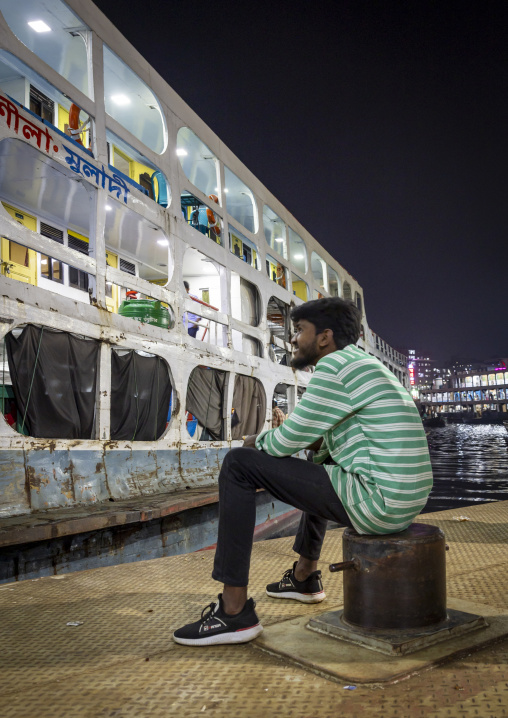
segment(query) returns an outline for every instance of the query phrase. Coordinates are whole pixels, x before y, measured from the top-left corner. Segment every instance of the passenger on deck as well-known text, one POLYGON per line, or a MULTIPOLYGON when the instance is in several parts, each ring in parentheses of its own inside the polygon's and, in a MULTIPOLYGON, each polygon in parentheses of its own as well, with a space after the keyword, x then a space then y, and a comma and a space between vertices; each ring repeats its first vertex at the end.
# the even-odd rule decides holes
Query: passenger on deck
MULTIPOLYGON (((196 338, 196 335, 199 328, 198 324, 201 320, 201 317, 190 312, 185 312, 183 316, 183 321, 184 325, 187 329, 188 334, 194 338, 196 338)), ((184 286, 187 292, 194 300, 198 298, 194 295, 190 294, 190 286, 188 282, 184 280, 184 286)))
POLYGON ((265 488, 276 498, 303 511, 293 549, 300 556, 280 580, 267 586, 268 596, 315 604, 325 598, 320 572, 317 567, 328 519, 350 527, 363 534, 384 534, 404 531, 423 508, 432 485, 432 475, 426 438, 418 411, 408 392, 381 362, 355 346, 360 334, 360 313, 353 303, 339 298, 325 298, 308 302, 293 309, 290 314, 295 326, 292 366, 297 370, 312 365, 315 371, 300 402, 282 425, 246 439, 243 448, 234 448, 225 456, 219 478, 219 521, 217 546, 212 577, 224 584, 223 593, 202 614, 202 618, 177 630, 173 635, 174 641, 187 645, 208 645, 245 642, 253 639, 263 630, 255 611, 254 600, 247 598, 249 569, 256 515, 256 489, 265 488), (309 448, 315 451, 312 463, 291 456, 297 452, 309 448))

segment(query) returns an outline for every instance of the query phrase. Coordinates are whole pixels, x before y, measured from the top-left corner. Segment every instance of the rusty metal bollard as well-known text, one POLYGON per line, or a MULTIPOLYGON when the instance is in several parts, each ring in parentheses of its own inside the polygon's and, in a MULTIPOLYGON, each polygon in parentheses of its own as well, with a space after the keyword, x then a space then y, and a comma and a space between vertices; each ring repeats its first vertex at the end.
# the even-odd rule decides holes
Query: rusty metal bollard
POLYGON ((360 535, 350 528, 345 529, 343 536, 343 563, 330 564, 330 571, 344 571, 344 610, 342 619, 345 624, 364 629, 397 629, 404 630, 428 627, 447 620, 446 595, 445 538, 443 532, 436 526, 415 523, 402 533, 385 535, 360 535))

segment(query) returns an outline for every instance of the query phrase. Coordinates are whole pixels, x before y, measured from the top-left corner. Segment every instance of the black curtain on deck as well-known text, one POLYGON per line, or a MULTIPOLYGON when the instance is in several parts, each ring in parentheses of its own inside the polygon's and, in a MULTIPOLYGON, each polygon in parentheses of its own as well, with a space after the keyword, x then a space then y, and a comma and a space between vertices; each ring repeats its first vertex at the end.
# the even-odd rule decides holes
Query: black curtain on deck
POLYGON ((94 420, 99 341, 82 338, 69 333, 28 324, 17 338, 9 332, 5 338, 10 375, 18 408, 20 424, 25 416, 24 431, 34 438, 92 439, 94 420))
POLYGON ((205 427, 212 438, 216 440, 223 440, 223 406, 225 386, 226 372, 206 367, 198 366, 191 373, 188 384, 186 402, 186 410, 195 416, 201 426, 205 427))
POLYGON ((113 350, 111 372, 111 440, 157 440, 165 430, 168 417, 172 387, 166 363, 160 356, 142 356, 133 350, 120 354, 113 350))

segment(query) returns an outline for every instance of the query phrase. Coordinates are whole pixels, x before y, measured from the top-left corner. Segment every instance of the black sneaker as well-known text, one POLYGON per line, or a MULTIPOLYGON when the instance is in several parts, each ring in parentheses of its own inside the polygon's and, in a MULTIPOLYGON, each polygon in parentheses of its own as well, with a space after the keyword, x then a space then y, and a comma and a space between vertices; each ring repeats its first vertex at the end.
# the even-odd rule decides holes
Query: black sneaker
POLYGON ((176 643, 195 646, 204 645, 231 644, 247 642, 257 637, 263 630, 255 611, 255 603, 252 598, 248 599, 243 609, 239 614, 232 616, 225 613, 221 594, 218 595, 218 602, 209 604, 202 612, 201 619, 194 623, 186 625, 174 632, 173 639, 176 643))
POLYGON ((298 562, 295 562, 292 569, 287 570, 280 581, 281 582, 269 584, 266 588, 267 595, 271 597, 278 598, 293 599, 305 603, 317 603, 323 601, 326 596, 323 587, 321 577, 321 571, 318 570, 313 572, 303 581, 298 581, 293 573, 298 562))

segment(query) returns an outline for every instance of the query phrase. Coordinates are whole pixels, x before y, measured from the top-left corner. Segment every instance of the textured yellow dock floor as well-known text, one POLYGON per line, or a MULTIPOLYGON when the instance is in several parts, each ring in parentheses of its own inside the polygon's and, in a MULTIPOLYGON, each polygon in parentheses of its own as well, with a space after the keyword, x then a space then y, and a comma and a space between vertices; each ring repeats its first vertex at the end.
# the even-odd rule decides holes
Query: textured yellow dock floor
MULTIPOLYGON (((43 718, 130 718, 215 715, 241 718, 279 716, 310 718, 374 716, 378 717, 497 718, 508 716, 508 639, 393 684, 359 685, 353 690, 260 651, 254 644, 200 649, 178 646, 170 640, 173 629, 198 618, 202 608, 216 596, 219 587, 210 577, 214 551, 197 553, 45 578, 0 586, 0 714, 1 718, 37 716, 43 718), (67 626, 68 622, 80 622, 80 626, 67 626)), ((508 501, 464 509, 428 514, 417 520, 441 526, 450 547, 447 557, 448 596, 508 611, 508 501), (462 513, 469 521, 454 520, 462 513)), ((328 599, 323 605, 311 606, 267 598, 264 592, 265 583, 278 579, 294 560, 291 538, 254 544, 250 586, 263 625, 333 609, 342 603, 342 575, 327 573, 327 563, 341 560, 341 529, 328 532, 321 563, 328 599)))

